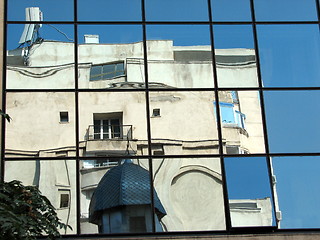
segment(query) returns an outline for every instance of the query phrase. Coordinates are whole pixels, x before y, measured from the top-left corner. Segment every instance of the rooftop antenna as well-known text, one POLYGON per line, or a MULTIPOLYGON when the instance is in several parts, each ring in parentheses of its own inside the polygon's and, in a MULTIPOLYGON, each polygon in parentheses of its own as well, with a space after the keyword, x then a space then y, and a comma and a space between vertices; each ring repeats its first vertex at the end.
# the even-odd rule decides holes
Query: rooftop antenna
MULTIPOLYGON (((22 34, 19 42, 20 46, 26 43, 29 45, 31 45, 39 39, 39 28, 42 27, 42 24, 36 23, 32 24, 25 24, 24 30, 22 34)), ((40 7, 30 7, 25 9, 26 15, 26 21, 36 21, 38 22, 43 21, 43 15, 39 8, 40 7)))

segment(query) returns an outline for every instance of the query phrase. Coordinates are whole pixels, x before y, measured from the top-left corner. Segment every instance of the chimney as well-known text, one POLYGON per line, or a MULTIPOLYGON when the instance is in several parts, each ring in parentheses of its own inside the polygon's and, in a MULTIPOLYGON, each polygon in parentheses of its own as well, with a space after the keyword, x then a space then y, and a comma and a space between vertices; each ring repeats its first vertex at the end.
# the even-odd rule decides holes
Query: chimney
POLYGON ((84 36, 84 40, 86 44, 95 43, 99 43, 99 35, 95 35, 85 34, 84 36))

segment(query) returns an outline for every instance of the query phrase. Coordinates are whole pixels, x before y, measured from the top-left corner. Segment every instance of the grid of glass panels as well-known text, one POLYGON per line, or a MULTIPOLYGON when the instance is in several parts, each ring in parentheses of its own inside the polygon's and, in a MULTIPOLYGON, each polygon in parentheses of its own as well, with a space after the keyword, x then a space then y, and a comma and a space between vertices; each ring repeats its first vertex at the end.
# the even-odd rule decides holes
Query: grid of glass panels
POLYGON ((6 0, 3 99, 2 109, 12 117, 12 122, 3 122, 2 167, 1 177, 6 181, 17 179, 25 184, 38 186, 54 205, 61 220, 73 227, 61 234, 124 234, 194 232, 226 233, 247 230, 253 232, 287 229, 320 229, 318 173, 320 169, 319 126, 319 65, 320 61, 319 4, 318 0, 246 0, 236 1, 214 0, 163 1, 145 0, 90 1, 80 0, 46 1, 6 0))

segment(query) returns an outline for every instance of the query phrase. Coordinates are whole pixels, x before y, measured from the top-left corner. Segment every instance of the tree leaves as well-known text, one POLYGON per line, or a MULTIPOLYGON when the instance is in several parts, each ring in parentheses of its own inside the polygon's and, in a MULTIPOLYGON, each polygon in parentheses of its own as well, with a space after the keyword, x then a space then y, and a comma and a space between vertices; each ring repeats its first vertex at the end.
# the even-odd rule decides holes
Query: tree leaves
POLYGON ((47 235, 49 239, 53 239, 56 237, 60 236, 58 229, 66 229, 68 226, 71 230, 71 227, 61 222, 56 213, 55 209, 47 198, 43 196, 37 187, 29 186, 23 186, 20 181, 13 180, 15 181, 0 183, 0 239, 16 240, 20 239, 29 240, 36 239, 36 236, 47 235))

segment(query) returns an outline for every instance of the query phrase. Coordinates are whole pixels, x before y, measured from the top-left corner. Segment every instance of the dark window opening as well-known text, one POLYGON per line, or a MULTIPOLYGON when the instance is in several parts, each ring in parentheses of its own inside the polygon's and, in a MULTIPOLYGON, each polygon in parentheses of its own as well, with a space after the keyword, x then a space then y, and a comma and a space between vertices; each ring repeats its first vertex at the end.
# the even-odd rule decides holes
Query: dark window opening
POLYGON ((61 123, 65 123, 69 122, 69 119, 68 112, 60 112, 60 121, 61 123))
POLYGON ((130 230, 128 231, 137 233, 140 232, 146 232, 146 228, 145 217, 141 216, 137 216, 139 217, 130 217, 130 218, 129 222, 130 220, 129 226, 130 230))
POLYGON ((60 194, 60 208, 64 208, 69 207, 69 194, 67 193, 62 193, 64 194, 60 194))
POLYGON ((160 117, 160 110, 158 107, 157 109, 153 109, 153 112, 152 117, 160 117))

